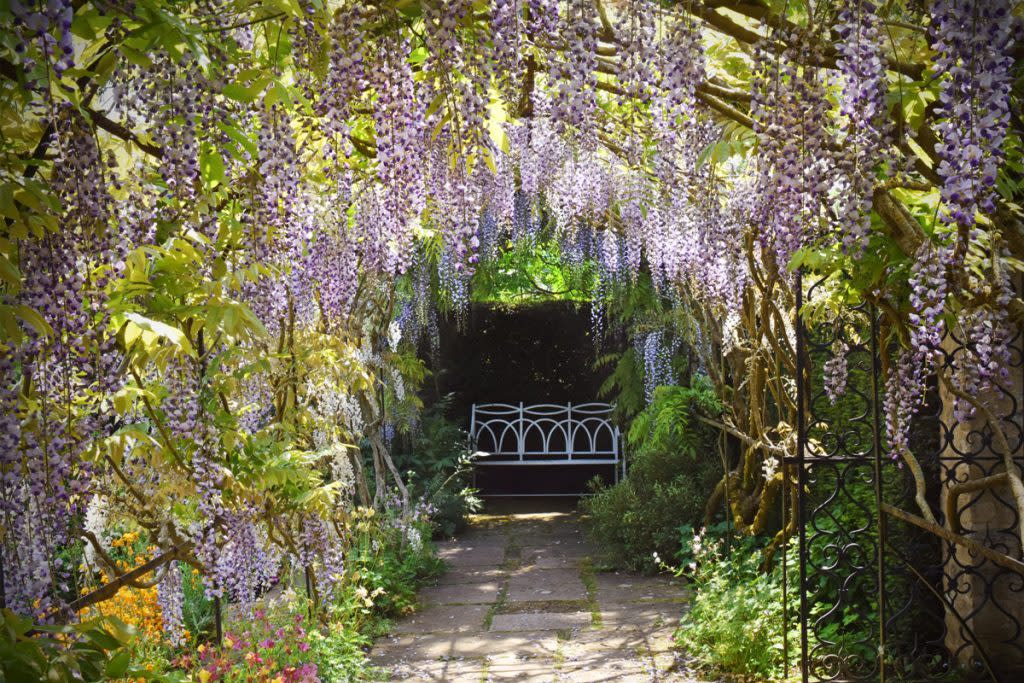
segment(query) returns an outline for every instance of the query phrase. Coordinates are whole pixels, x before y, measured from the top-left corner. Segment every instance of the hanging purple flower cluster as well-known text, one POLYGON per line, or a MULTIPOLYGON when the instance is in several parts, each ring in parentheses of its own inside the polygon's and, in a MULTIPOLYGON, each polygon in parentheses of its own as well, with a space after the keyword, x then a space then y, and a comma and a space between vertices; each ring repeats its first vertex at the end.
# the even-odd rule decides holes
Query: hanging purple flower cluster
MULTIPOLYGON (((11 0, 9 7, 15 19, 15 30, 21 41, 17 48, 18 53, 26 53, 29 41, 36 41, 41 52, 58 77, 75 65, 72 25, 74 10, 72 0, 49 0, 45 2, 37 2, 33 0, 11 0), (57 38, 52 34, 56 28, 57 38)), ((33 71, 34 63, 26 60, 24 64, 27 71, 33 71)))
POLYGON ((345 567, 342 540, 329 523, 317 516, 308 514, 302 517, 297 537, 298 553, 291 559, 299 569, 310 568, 314 572, 316 593, 321 600, 330 599, 340 585, 345 573, 345 567))
POLYGON ((584 135, 592 135, 597 107, 596 93, 597 49, 598 28, 594 4, 588 0, 569 0, 561 31, 561 39, 565 46, 566 53, 563 59, 552 59, 549 76, 555 88, 551 105, 551 118, 562 127, 569 126, 584 135))
POLYGON ((412 241, 411 222, 425 207, 424 162, 425 128, 412 71, 405 57, 408 53, 408 45, 394 40, 382 40, 378 46, 377 59, 378 69, 369 75, 378 97, 373 112, 376 134, 377 174, 380 210, 371 219, 378 222, 374 232, 380 235, 379 239, 387 245, 388 257, 380 264, 385 273, 403 272, 410 265, 412 241))
POLYGON ((976 211, 991 212, 995 209, 995 187, 998 170, 1004 156, 1003 144, 1008 130, 1013 60, 1010 49, 1014 42, 1014 28, 1020 26, 1010 14, 1010 6, 1001 0, 938 0, 931 9, 933 47, 937 53, 935 66, 943 87, 939 99, 943 119, 938 132, 940 139, 935 148, 940 161, 936 170, 942 179, 943 219, 966 230, 974 225, 976 211))
MULTIPOLYGON (((460 327, 464 324, 467 318, 470 301, 470 276, 449 250, 445 249, 441 253, 437 266, 438 286, 438 293, 449 305, 460 327)), ((432 340, 436 338, 436 334, 429 334, 432 340)))
POLYGON ((275 545, 270 543, 256 521, 253 511, 227 512, 222 519, 225 526, 224 542, 218 550, 213 572, 216 584, 243 608, 250 608, 260 594, 271 586, 277 577, 280 564, 280 552, 275 545))
POLYGON ((756 195, 763 201, 756 222, 764 227, 760 236, 762 244, 775 249, 780 269, 784 269, 792 256, 798 249, 818 237, 823 204, 831 184, 831 140, 829 114, 831 108, 823 77, 817 70, 801 65, 820 60, 820 49, 810 44, 812 37, 800 35, 797 46, 789 48, 780 56, 773 55, 763 44, 755 47, 755 72, 751 80, 752 95, 751 112, 759 142, 758 162, 759 182, 756 195))
POLYGON ((832 354, 823 367, 823 380, 825 392, 831 403, 835 404, 846 392, 849 372, 848 363, 849 345, 843 341, 837 341, 832 348, 832 354))
POLYGON ((839 168, 845 175, 845 181, 840 188, 837 211, 838 226, 843 248, 858 255, 866 244, 871 225, 870 217, 875 169, 880 161, 888 128, 885 103, 887 89, 885 52, 877 9, 871 0, 846 0, 838 18, 837 31, 840 37, 837 65, 842 75, 843 90, 839 108, 847 138, 836 157, 839 168))
POLYGON ((184 602, 184 589, 181 572, 178 561, 174 560, 169 563, 159 581, 157 585, 157 601, 161 611, 161 617, 164 634, 169 642, 177 646, 183 646, 185 642, 185 626, 183 610, 184 602))
MULTIPOLYGON (((455 151, 464 156, 479 148, 490 148, 490 143, 486 128, 488 96, 492 73, 490 58, 483 51, 486 44, 491 42, 490 25, 485 25, 475 31, 479 34, 468 40, 463 39, 467 17, 473 12, 472 0, 446 0, 423 3, 425 39, 428 52, 423 68, 433 76, 428 99, 441 98, 447 101, 451 120, 442 124, 447 130, 455 151)), ((507 24, 503 38, 509 40, 507 24)))
POLYGON ((672 367, 672 360, 678 345, 678 340, 669 337, 661 329, 656 329, 634 336, 634 346, 638 359, 642 362, 644 378, 644 395, 648 404, 652 403, 655 390, 658 386, 673 386, 676 380, 672 367))
MULTIPOLYGON (((979 400, 986 400, 991 392, 1000 386, 1006 386, 1011 365, 1010 350, 1011 329, 1008 319, 1007 306, 1013 295, 1013 289, 1008 277, 1004 274, 1001 282, 997 283, 992 307, 977 307, 961 315, 958 327, 962 330, 964 344, 952 358, 953 369, 951 379, 954 386, 962 392, 979 400)), ((958 396, 954 405, 954 416, 961 424, 976 416, 977 410, 974 404, 958 396)))
POLYGON ((367 44, 362 30, 367 18, 362 7, 356 4, 337 12, 329 28, 329 37, 331 44, 327 77, 320 85, 314 105, 333 153, 346 155, 350 154, 349 127, 348 121, 352 113, 352 104, 366 88, 367 82, 364 51, 367 44))
POLYGON ((664 35, 658 45, 657 55, 660 62, 660 81, 652 114, 653 129, 660 146, 672 145, 673 135, 678 131, 677 124, 678 119, 691 120, 695 117, 696 87, 705 80, 705 58, 699 28, 687 13, 677 12, 665 21, 664 35))
POLYGON ((55 155, 50 184, 60 205, 57 231, 46 230, 19 243, 20 268, 23 274, 20 289, 4 300, 34 310, 48 326, 25 325, 22 345, 4 349, 3 385, 7 442, 0 465, 0 503, 5 519, 4 545, 6 594, 11 605, 23 613, 52 619, 63 605, 60 596, 67 593, 74 568, 63 563, 58 551, 78 538, 83 502, 89 499, 93 482, 93 464, 83 458, 105 421, 103 397, 121 384, 116 369, 121 362, 111 325, 105 290, 115 255, 109 229, 115 207, 109 191, 118 185, 99 151, 95 136, 77 112, 63 107, 54 113, 55 155), (22 416, 17 386, 24 393, 27 412, 22 416))
POLYGON ((621 43, 621 57, 617 74, 626 98, 642 103, 647 103, 651 98, 655 88, 658 84, 655 69, 657 54, 655 40, 654 9, 649 0, 628 0, 623 12, 622 23, 618 32, 621 43))
POLYGON ((557 33, 560 21, 559 0, 526 0, 526 7, 528 12, 527 35, 535 42, 539 39, 544 40, 557 33))
POLYGON ((883 407, 890 457, 896 459, 909 449, 909 430, 911 420, 919 409, 924 394, 925 384, 922 364, 913 351, 908 349, 902 349, 894 360, 886 380, 883 407))
POLYGON ((491 30, 496 62, 503 73, 503 77, 507 79, 513 79, 518 69, 520 60, 523 3, 522 0, 491 0, 491 30))
POLYGON ((949 258, 947 249, 934 246, 927 242, 918 249, 910 278, 911 293, 910 297, 911 311, 907 318, 910 324, 910 346, 919 362, 923 364, 937 352, 941 343, 944 331, 943 317, 948 286, 946 272, 949 258))
POLYGON ((453 269, 471 275, 479 259, 480 239, 477 233, 484 202, 481 184, 482 172, 478 172, 472 178, 463 164, 452 168, 442 150, 435 148, 432 157, 432 188, 431 222, 441 235, 447 252, 451 252, 453 269))

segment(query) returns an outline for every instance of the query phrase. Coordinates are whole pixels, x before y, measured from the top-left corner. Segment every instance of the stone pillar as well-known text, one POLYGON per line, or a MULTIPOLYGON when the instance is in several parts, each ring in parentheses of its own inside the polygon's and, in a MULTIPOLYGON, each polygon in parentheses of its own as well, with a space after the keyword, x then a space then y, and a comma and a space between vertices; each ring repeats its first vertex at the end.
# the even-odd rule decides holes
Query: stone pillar
MULTIPOLYGON (((996 565, 984 558, 973 557, 967 548, 942 541, 946 547, 944 588, 946 597, 977 639, 994 669, 1009 680, 1023 680, 1017 674, 1024 676, 1024 576, 996 565)), ((942 435, 940 499, 944 510, 951 485, 978 479, 1005 471, 1003 453, 984 416, 980 414, 966 424, 958 425, 953 415, 954 397, 940 384, 943 425, 956 427, 942 435)), ((962 494, 957 501, 957 514, 962 534, 999 552, 1020 558, 1019 519, 1008 485, 962 494)), ((1012 342, 1010 377, 1007 383, 1008 393, 981 397, 999 419, 1009 442, 1017 474, 1024 475, 1024 416, 1024 370, 1020 347, 1024 338, 1019 336, 1012 342)), ((962 667, 976 670, 982 659, 966 628, 947 611, 945 646, 962 667)), ((946 352, 955 364, 966 350, 955 348, 956 342, 947 338, 946 352)))

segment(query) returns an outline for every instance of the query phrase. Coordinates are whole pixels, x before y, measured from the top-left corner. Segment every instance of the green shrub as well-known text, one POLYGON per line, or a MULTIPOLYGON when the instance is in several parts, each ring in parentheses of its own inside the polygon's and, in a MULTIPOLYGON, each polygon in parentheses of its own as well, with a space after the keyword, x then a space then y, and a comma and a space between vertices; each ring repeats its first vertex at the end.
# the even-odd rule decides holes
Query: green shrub
MULTIPOLYGON (((759 681, 778 680, 784 676, 783 639, 783 598, 781 561, 776 561, 770 571, 761 571, 763 539, 748 538, 736 540, 728 550, 720 536, 702 531, 694 535, 690 527, 683 527, 683 548, 679 555, 684 564, 679 573, 691 579, 695 589, 689 612, 684 615, 677 633, 677 641, 686 654, 696 659, 700 667, 715 674, 726 674, 759 681)), ((791 619, 789 637, 792 658, 799 646, 799 632, 796 619, 791 619)), ((790 610, 796 609, 797 594, 790 592, 790 610)), ((790 564, 795 568, 795 556, 790 564)))
POLYGON ((0 681, 50 681, 54 683, 95 682, 122 679, 153 681, 182 681, 184 676, 155 674, 132 663, 132 643, 141 636, 137 630, 113 617, 100 617, 66 625, 34 625, 30 619, 15 614, 8 608, 0 611, 0 681))
POLYGON ((182 606, 182 612, 185 629, 191 633, 193 638, 200 639, 212 635, 214 624, 214 604, 206 595, 204 586, 199 572, 182 562, 179 565, 183 579, 182 606))
POLYGON ((465 528, 468 514, 479 510, 482 502, 477 496, 476 490, 470 487, 471 475, 471 457, 467 448, 468 440, 466 432, 445 418, 444 414, 451 399, 450 395, 424 412, 418 432, 407 443, 395 448, 394 459, 398 468, 406 473, 406 481, 416 499, 428 501, 432 508, 431 519, 439 536, 451 537, 465 528))
POLYGON ((715 454, 716 434, 690 417, 696 407, 715 414, 719 409, 709 386, 704 380, 698 380, 693 387, 659 387, 650 406, 636 417, 630 431, 629 474, 617 485, 606 487, 596 480, 591 485, 595 495, 582 501, 590 536, 602 550, 601 562, 607 566, 644 571, 655 570, 652 552, 671 558, 680 548, 678 528, 685 524, 697 524, 703 516, 707 499, 721 475, 721 465, 715 454))

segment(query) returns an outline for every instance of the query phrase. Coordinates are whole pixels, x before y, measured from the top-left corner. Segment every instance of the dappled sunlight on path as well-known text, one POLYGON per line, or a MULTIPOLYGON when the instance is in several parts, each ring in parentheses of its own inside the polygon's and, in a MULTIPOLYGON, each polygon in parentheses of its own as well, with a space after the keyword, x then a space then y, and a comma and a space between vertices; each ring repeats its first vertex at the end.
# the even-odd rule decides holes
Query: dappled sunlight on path
POLYGON ((566 512, 476 515, 470 529, 458 539, 440 544, 440 552, 450 569, 434 586, 421 591, 422 611, 394 624, 390 636, 378 640, 372 654, 374 664, 390 672, 391 680, 480 683, 488 681, 571 682, 692 682, 697 680, 682 671, 673 648, 672 632, 686 606, 687 588, 669 577, 647 577, 623 573, 599 573, 592 569, 593 548, 584 539, 577 514, 566 512))

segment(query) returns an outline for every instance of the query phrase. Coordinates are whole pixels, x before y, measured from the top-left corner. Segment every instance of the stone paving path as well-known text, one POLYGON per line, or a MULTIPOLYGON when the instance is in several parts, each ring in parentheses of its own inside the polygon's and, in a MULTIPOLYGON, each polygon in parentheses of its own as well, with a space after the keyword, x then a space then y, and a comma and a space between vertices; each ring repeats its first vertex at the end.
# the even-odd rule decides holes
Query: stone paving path
POLYGON ((483 683, 491 681, 557 682, 695 682, 679 670, 672 639, 674 628, 686 606, 687 589, 669 578, 594 572, 591 562, 593 548, 584 540, 577 515, 566 512, 476 516, 470 529, 458 539, 441 544, 440 551, 450 568, 436 586, 421 590, 422 611, 395 623, 390 635, 377 641, 371 655, 373 663, 391 674, 390 680, 483 683))

